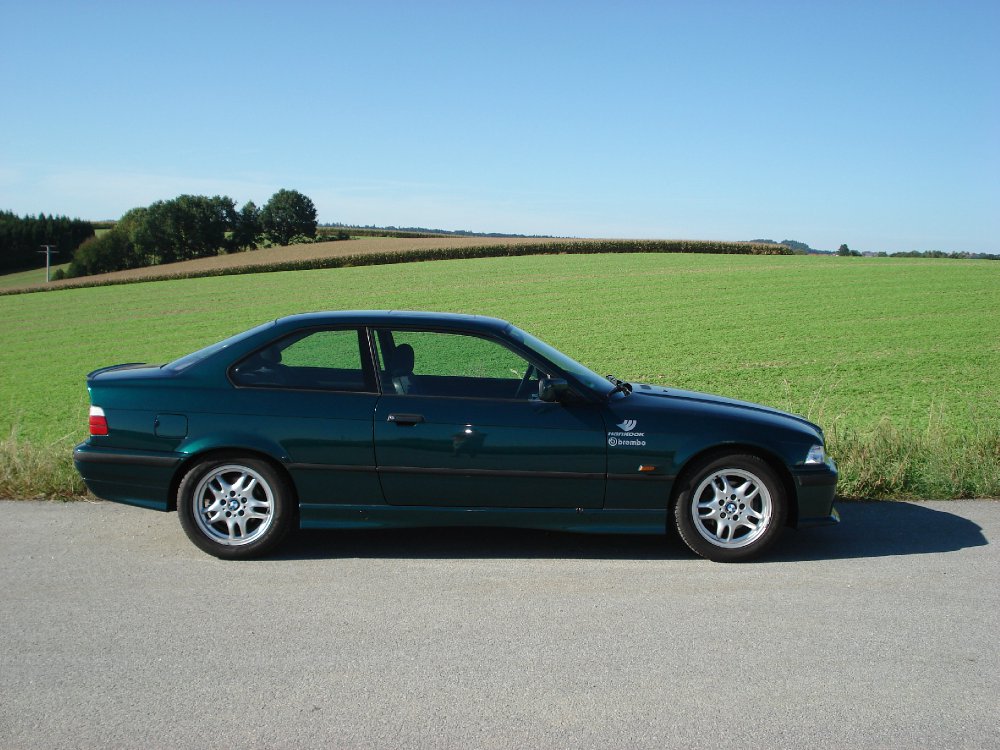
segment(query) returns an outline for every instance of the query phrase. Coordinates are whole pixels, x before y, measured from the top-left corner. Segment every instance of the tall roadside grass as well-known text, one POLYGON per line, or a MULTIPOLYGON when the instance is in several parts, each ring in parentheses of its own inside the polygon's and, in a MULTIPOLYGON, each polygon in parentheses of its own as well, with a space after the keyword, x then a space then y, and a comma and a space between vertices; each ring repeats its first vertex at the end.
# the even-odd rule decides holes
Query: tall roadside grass
POLYGON ((78 499, 86 494, 86 488, 73 466, 72 455, 73 436, 68 436, 50 444, 34 444, 20 438, 15 428, 8 436, 0 440, 0 499, 78 499))
POLYGON ((865 499, 946 499, 1000 497, 1000 433, 982 429, 959 433, 932 423, 925 429, 902 429, 886 419, 867 429, 840 428, 836 424, 827 432, 828 449, 837 461, 841 474, 837 493, 843 497, 865 499))
MULTIPOLYGON (((1000 434, 984 430, 964 435, 954 434, 940 427, 923 430, 901 429, 886 419, 869 429, 833 428, 827 434, 829 452, 835 457, 841 474, 837 492, 841 498, 862 499, 947 499, 1000 497, 1000 434)), ((14 431, 0 442, 0 498, 25 499, 76 499, 86 495, 86 489, 72 465, 70 436, 50 444, 40 445, 23 440, 14 431)))

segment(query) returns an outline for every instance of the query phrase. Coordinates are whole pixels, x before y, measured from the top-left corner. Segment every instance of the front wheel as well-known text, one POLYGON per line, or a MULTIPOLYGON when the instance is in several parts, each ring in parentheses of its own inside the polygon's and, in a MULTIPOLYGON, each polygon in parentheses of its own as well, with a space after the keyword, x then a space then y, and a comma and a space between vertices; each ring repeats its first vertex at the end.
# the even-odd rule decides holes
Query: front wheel
POLYGON ((707 461, 690 473, 677 498, 674 510, 675 524, 685 544, 698 555, 719 562, 733 562, 749 559, 760 554, 778 538, 785 523, 787 502, 783 485, 772 469, 759 457, 748 455, 729 455, 707 461))
POLYGON ((292 494, 285 479, 268 463, 252 458, 218 458, 203 461, 192 468, 183 478, 178 488, 177 507, 182 527, 191 541, 201 549, 220 558, 243 559, 262 555, 274 548, 287 534, 293 518, 292 494))

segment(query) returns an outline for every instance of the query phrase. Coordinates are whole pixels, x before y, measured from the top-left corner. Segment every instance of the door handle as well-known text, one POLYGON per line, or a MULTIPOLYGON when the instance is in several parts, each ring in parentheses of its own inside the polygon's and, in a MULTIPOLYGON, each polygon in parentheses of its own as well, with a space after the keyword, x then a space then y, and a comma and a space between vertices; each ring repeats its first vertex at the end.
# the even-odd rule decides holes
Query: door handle
POLYGON ((412 426, 425 421, 424 416, 419 414, 411 414, 393 413, 388 415, 387 421, 395 423, 401 426, 412 426))

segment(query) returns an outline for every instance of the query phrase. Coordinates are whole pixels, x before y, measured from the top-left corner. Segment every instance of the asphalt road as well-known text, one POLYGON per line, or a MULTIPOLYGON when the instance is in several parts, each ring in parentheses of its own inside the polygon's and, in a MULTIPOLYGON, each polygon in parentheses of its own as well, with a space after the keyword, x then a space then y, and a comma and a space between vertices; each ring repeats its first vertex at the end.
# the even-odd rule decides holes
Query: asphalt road
POLYGON ((692 558, 675 539, 480 530, 300 533, 272 560, 223 563, 200 552, 184 538, 175 515, 108 504, 0 502, 0 747, 572 748, 883 748, 998 747, 1000 706, 1000 501, 845 505, 840 527, 786 533, 777 554, 760 563, 726 566, 692 558))

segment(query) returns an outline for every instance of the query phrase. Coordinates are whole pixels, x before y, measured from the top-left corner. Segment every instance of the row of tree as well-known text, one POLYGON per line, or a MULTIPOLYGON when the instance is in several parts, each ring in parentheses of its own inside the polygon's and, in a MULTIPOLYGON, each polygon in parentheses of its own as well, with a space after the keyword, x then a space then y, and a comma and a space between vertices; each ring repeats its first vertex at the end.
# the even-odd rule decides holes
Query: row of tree
MULTIPOLYGON (((963 251, 955 251, 951 252, 941 251, 904 251, 894 253, 887 257, 908 258, 936 258, 1000 260, 1000 254, 990 253, 982 253, 963 251)), ((886 257, 887 253, 882 252, 875 254, 880 257, 886 257)))
POLYGON ((838 249, 836 253, 838 256, 845 257, 860 257, 863 255, 859 251, 850 249, 847 244, 841 244, 838 249))
POLYGON ((54 245, 56 263, 60 258, 69 258, 74 250, 88 238, 94 236, 94 227, 90 222, 61 216, 44 215, 20 217, 9 211, 0 211, 0 273, 7 273, 36 268, 40 265, 42 245, 54 245))
POLYGON ((238 210, 233 199, 226 196, 183 195, 129 211, 108 231, 83 243, 76 251, 65 276, 73 277, 148 266, 253 249, 265 243, 284 245, 292 243, 296 238, 313 239, 316 235, 316 209, 311 199, 296 190, 278 190, 261 210, 251 200, 238 210))
MULTIPOLYGON (((985 253, 972 253, 965 251, 948 252, 944 251, 904 251, 891 254, 884 251, 865 254, 876 257, 911 258, 939 258, 962 259, 977 259, 1000 260, 1000 255, 985 253)), ((838 250, 836 255, 843 256, 861 257, 863 253, 849 248, 846 244, 842 244, 838 250)))

